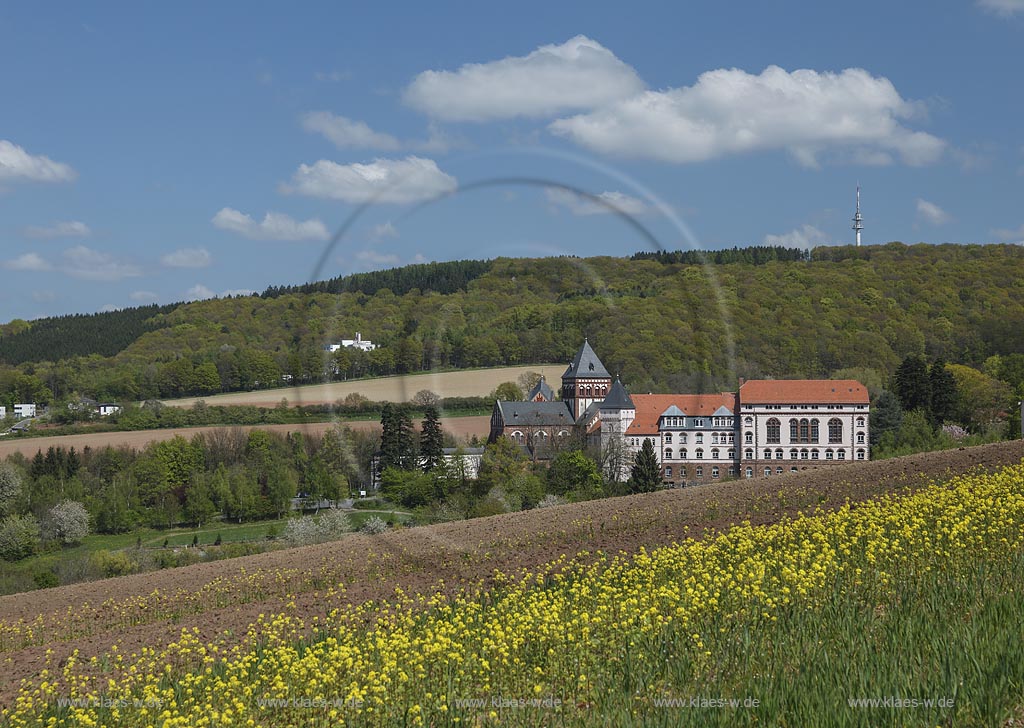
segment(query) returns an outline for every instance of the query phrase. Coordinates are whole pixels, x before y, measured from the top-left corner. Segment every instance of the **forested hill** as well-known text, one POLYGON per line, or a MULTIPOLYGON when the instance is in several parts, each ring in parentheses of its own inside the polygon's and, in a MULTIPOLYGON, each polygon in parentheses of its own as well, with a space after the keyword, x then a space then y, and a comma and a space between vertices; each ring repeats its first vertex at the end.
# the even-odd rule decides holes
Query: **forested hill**
POLYGON ((16 320, 0 327, 0 362, 9 364, 60 359, 89 355, 112 356, 127 347, 145 333, 164 325, 160 316, 174 310, 179 304, 149 305, 108 312, 69 315, 39 319, 31 322, 16 320))
MULTIPOLYGON (((893 245, 815 249, 810 256, 766 249, 742 249, 695 257, 683 252, 634 257, 514 259, 415 266, 336 280, 322 291, 313 288, 271 289, 265 295, 195 302, 139 315, 144 331, 114 356, 71 356, 58 364, 47 363, 62 350, 38 348, 17 370, 0 367, 0 401, 16 388, 58 398, 74 391, 105 399, 136 399, 216 392, 279 383, 285 375, 298 382, 320 380, 325 369, 323 344, 360 333, 380 346, 370 353, 342 349, 327 365, 340 376, 403 373, 433 367, 472 367, 567 360, 587 335, 609 370, 620 372, 633 391, 690 390, 734 387, 737 376, 818 377, 851 367, 874 370, 880 379, 888 378, 905 356, 916 353, 980 367, 994 354, 1024 353, 1024 249, 1016 246, 893 245)), ((8 344, 44 325, 34 321, 28 332, 0 337, 0 359, 7 360, 8 344)), ((87 337, 108 336, 94 329, 87 337)))

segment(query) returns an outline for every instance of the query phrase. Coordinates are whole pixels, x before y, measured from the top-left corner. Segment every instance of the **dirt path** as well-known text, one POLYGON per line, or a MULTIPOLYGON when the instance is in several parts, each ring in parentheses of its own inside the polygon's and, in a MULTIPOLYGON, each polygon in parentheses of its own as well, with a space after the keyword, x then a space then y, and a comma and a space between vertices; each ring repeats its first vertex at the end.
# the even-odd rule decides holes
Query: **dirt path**
MULTIPOLYGON (((74 447, 80 451, 87 446, 94 448, 127 446, 141 449, 150 442, 169 440, 178 435, 190 438, 195 434, 238 427, 244 431, 260 429, 283 433, 292 432, 302 432, 318 436, 334 425, 330 421, 321 423, 272 425, 235 426, 230 425, 115 432, 92 433, 61 436, 0 440, 0 460, 17 451, 28 457, 33 457, 38 450, 61 446, 65 448, 74 447)), ((459 438, 475 435, 485 439, 489 432, 490 420, 489 416, 441 418, 442 428, 459 438)), ((353 429, 379 429, 380 425, 378 420, 353 420, 339 423, 353 429)))
POLYGON ((275 592, 246 604, 219 608, 200 606, 197 612, 127 628, 116 616, 100 616, 89 625, 90 635, 0 653, 0 663, 8 679, 0 692, 0 702, 11 701, 20 679, 34 677, 43 668, 47 646, 58 664, 77 648, 84 659, 106 652, 114 643, 126 654, 175 640, 183 627, 194 628, 208 641, 228 629, 239 635, 260 615, 284 610, 288 593, 294 595, 295 610, 305 617, 321 616, 337 605, 389 597, 399 585, 408 593, 432 590, 443 578, 446 592, 493 577, 495 572, 512 574, 578 551, 632 552, 704 535, 744 520, 761 525, 816 508, 835 509, 848 500, 859 501, 977 468, 988 470, 1022 462, 1024 442, 1015 441, 878 462, 852 463, 788 474, 766 480, 747 480, 603 500, 425 527, 395 530, 379 536, 353 535, 332 543, 16 595, 0 597, 0 620, 32 619, 38 615, 59 615, 87 603, 94 606, 111 597, 121 600, 154 592, 194 591, 215 580, 230 579, 263 570, 312 570, 333 584, 343 584, 347 591, 334 602, 324 599, 321 586, 294 579, 282 581, 275 592))

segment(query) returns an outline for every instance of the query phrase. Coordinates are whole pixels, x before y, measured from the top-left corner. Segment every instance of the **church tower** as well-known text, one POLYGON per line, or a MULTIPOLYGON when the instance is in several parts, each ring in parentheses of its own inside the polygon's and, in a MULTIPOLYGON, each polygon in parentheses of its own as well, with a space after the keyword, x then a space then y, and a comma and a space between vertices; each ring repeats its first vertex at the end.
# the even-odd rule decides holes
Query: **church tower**
POLYGON ((567 404, 574 420, 578 420, 585 410, 593 403, 603 401, 607 395, 612 384, 612 378, 586 339, 562 377, 561 400, 567 404))

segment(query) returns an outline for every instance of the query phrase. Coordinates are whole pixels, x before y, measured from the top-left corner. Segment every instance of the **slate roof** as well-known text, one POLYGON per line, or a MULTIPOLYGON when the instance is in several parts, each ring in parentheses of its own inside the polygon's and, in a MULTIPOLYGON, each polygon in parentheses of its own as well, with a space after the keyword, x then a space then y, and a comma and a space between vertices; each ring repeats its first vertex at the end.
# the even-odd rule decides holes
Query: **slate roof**
POLYGON ((618 377, 617 377, 604 401, 600 404, 602 409, 614 409, 618 410, 625 409, 635 409, 634 403, 626 389, 618 377))
POLYGON ((583 344, 562 376, 563 380, 571 380, 581 378, 610 378, 610 375, 587 340, 583 344))
POLYGON ((550 402, 554 400, 554 393, 551 387, 547 384, 543 375, 542 376, 528 394, 526 398, 528 400, 533 400, 538 394, 542 395, 545 400, 550 402))
POLYGON ((504 426, 522 425, 528 427, 535 426, 570 425, 574 424, 574 419, 566 404, 562 402, 522 402, 498 401, 497 406, 500 412, 504 426))

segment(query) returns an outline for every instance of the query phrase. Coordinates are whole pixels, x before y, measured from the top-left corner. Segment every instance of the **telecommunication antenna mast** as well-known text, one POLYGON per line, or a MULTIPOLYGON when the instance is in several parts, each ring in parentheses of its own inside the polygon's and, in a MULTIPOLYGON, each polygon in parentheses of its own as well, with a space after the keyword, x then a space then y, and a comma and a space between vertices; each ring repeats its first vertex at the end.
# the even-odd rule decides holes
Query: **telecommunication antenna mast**
POLYGON ((855 215, 853 218, 853 224, 852 228, 855 232, 856 238, 856 246, 861 247, 861 232, 863 228, 863 220, 860 208, 860 187, 858 183, 857 187, 856 200, 856 210, 855 215))

